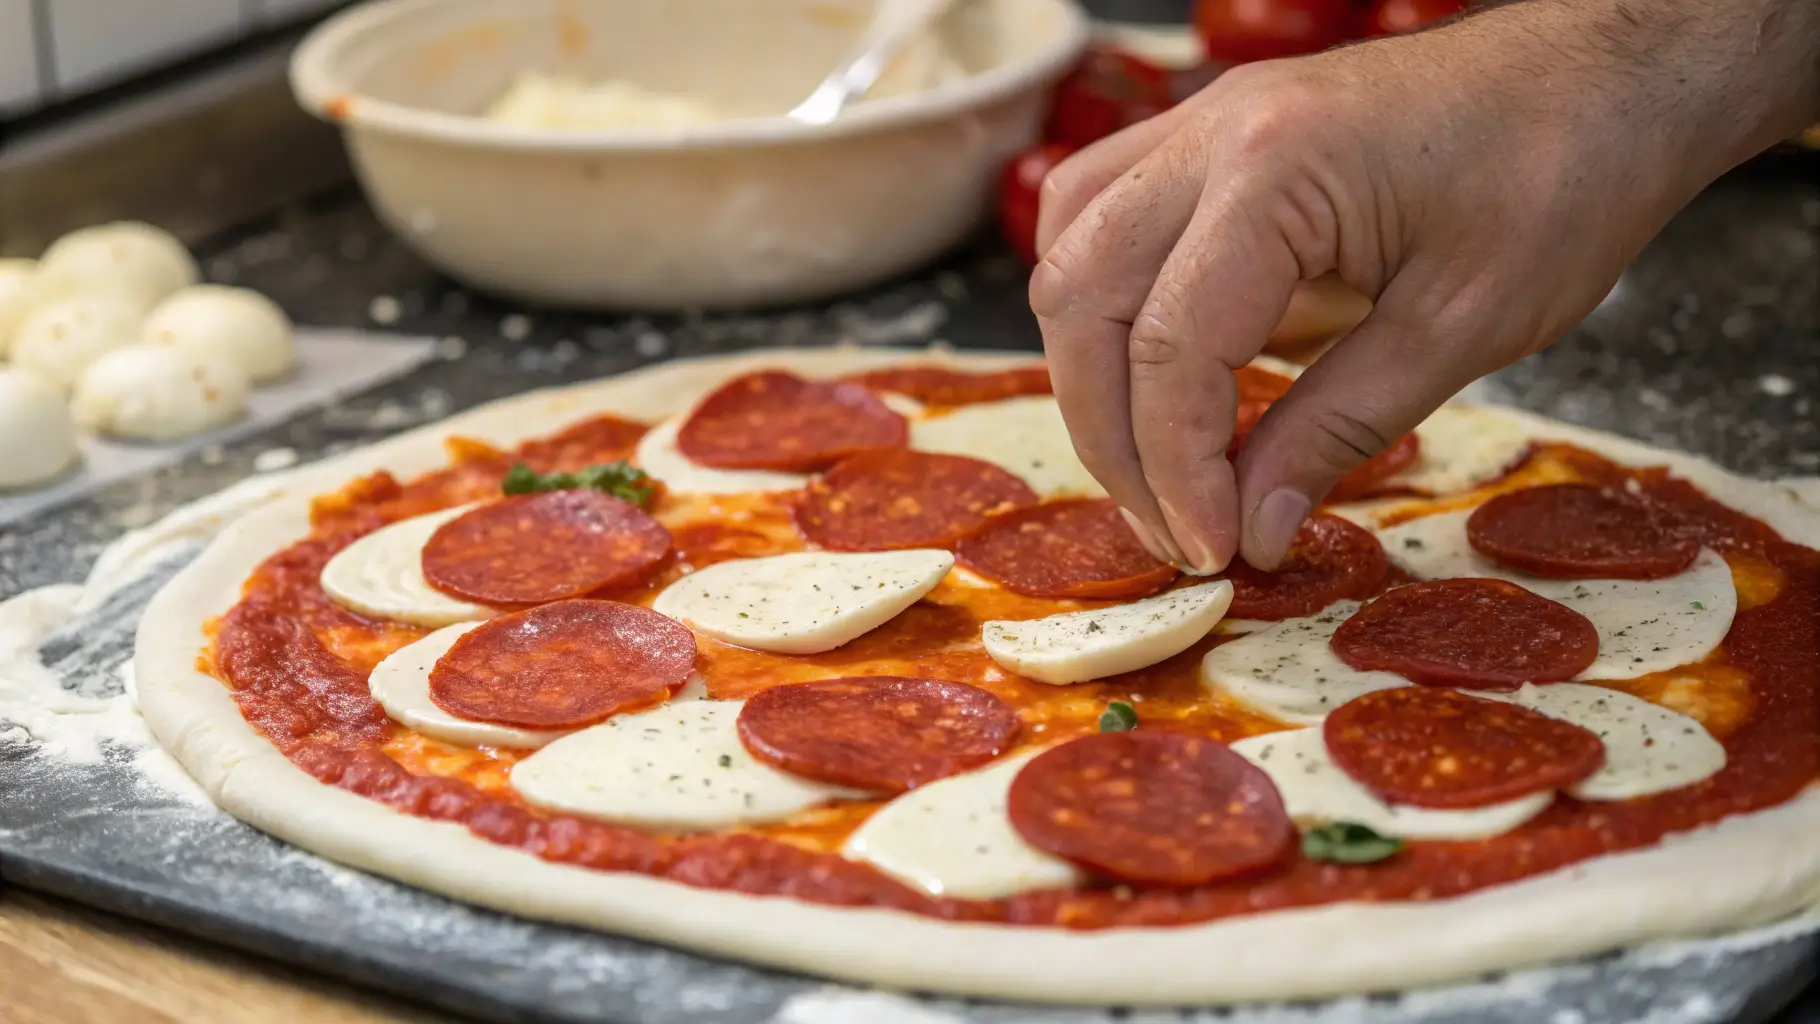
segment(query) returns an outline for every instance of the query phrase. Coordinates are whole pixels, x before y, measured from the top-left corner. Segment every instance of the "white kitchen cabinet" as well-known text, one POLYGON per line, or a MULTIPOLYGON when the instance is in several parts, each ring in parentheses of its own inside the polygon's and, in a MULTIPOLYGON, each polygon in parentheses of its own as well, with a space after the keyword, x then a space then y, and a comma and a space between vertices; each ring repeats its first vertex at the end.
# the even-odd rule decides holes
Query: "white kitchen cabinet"
POLYGON ((0 0, 0 115, 29 109, 37 104, 40 96, 39 70, 37 62, 32 0, 0 0))
POLYGON ((49 28, 56 91, 60 96, 79 93, 238 38, 248 25, 243 0, 48 0, 49 28))

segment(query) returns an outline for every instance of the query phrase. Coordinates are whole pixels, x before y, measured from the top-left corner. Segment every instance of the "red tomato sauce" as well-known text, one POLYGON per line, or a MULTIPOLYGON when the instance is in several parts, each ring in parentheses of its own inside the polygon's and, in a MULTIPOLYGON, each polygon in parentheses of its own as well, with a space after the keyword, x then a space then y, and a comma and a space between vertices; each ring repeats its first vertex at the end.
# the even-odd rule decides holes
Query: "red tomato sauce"
MULTIPOLYGON (((508 454, 470 441, 452 441, 452 465, 405 484, 381 472, 316 501, 313 535, 271 557, 256 571, 200 661, 228 684, 249 722, 313 777, 416 816, 465 824, 474 835, 558 862, 659 876, 679 883, 842 906, 888 907, 939 918, 1078 928, 1173 925, 1345 900, 1425 900, 1455 896, 1557 869, 1588 858, 1651 845, 1666 835, 1787 802, 1820 774, 1820 553, 1782 541, 1768 528, 1656 470, 1628 470, 1569 445, 1539 445, 1522 466, 1469 499, 1432 505, 1464 508, 1499 490, 1559 480, 1637 481, 1644 496, 1730 560, 1739 583, 1740 611, 1720 650, 1699 666, 1613 685, 1661 702, 1690 686, 1730 758, 1724 771, 1703 783, 1656 797, 1592 805, 1561 796, 1548 812, 1506 835, 1479 842, 1416 842, 1376 865, 1341 866, 1292 857, 1249 877, 1186 889, 1091 885, 990 901, 934 900, 837 853, 840 842, 880 804, 856 803, 810 811, 782 824, 715 834, 670 835, 543 812, 519 801, 506 780, 522 751, 460 748, 423 737, 391 721, 369 696, 365 677, 377 662, 426 631, 366 619, 331 602, 316 582, 325 562, 354 539, 389 522, 497 495, 500 474, 519 459, 544 472, 628 457, 641 431, 636 424, 600 417, 508 454)), ((1090 733, 1108 700, 1130 700, 1144 722, 1164 722, 1229 741, 1281 727, 1209 694, 1198 681, 1198 663, 1217 636, 1155 667, 1088 684, 1056 688, 1022 679, 993 664, 977 642, 982 621, 1088 607, 1088 603, 1030 598, 951 580, 897 619, 835 651, 809 656, 769 655, 701 638, 698 667, 716 698, 739 698, 778 683, 867 674, 923 675, 981 685, 1020 709, 1022 746, 1090 733)), ((799 549, 784 496, 685 499, 661 496, 653 512, 674 534, 678 554, 655 580, 614 598, 642 603, 687 571, 718 561, 799 549)))

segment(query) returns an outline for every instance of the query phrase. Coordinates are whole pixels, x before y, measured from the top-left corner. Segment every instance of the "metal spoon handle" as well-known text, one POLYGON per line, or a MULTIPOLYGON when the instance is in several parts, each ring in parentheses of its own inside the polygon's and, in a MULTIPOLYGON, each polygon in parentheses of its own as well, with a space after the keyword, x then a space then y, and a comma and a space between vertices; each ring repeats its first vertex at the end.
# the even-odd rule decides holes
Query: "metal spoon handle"
POLYGON ((834 120, 847 103, 871 89, 895 57, 953 4, 956 0, 881 0, 872 22, 863 36, 859 48, 843 60, 804 101, 791 110, 788 116, 797 121, 810 124, 825 124, 834 120))

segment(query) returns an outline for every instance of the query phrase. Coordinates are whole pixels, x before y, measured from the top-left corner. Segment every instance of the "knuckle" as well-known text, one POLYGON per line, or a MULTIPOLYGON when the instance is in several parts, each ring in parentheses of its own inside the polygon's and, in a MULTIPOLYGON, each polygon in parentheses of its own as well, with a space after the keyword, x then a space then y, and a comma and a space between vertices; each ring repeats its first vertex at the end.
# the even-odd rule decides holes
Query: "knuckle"
POLYGON ((1067 314, 1075 292, 1075 275, 1072 271, 1078 261, 1068 253, 1053 247, 1050 252, 1041 259, 1031 275, 1029 283, 1029 302, 1033 313, 1041 320, 1059 319, 1067 314))
POLYGON ((1389 447, 1390 439, 1364 419, 1338 410, 1324 410, 1311 416, 1309 422, 1315 441, 1309 448, 1334 473, 1344 473, 1359 463, 1376 455, 1389 447))
POLYGON ((1048 172, 1039 188, 1039 208, 1046 213, 1069 209, 1077 209, 1085 205, 1098 190, 1093 189, 1089 174, 1085 169, 1075 166, 1076 162, 1070 161, 1061 164, 1048 172))
POLYGON ((1150 372, 1160 370, 1167 372, 1182 360, 1186 340, 1175 325, 1174 318, 1159 313, 1152 302, 1132 323, 1128 337, 1128 361, 1137 372, 1150 372))

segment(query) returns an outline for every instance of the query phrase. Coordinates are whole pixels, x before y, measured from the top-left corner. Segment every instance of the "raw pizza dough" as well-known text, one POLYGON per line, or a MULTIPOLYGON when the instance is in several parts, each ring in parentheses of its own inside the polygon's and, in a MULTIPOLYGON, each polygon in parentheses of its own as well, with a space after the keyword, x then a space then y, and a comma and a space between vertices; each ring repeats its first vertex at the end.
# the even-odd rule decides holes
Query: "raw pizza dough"
MULTIPOLYGON (((254 826, 333 860, 506 912, 600 929, 711 954, 861 983, 1053 1003, 1165 1005, 1314 998, 1432 985, 1481 973, 1580 957, 1663 938, 1707 935, 1774 921, 1820 902, 1820 786, 1774 809, 1670 838, 1652 848, 1582 862, 1554 873, 1444 901, 1332 905, 1166 928, 1093 931, 951 923, 888 910, 842 908, 687 887, 642 875, 603 873, 555 863, 480 839, 459 825, 412 817, 311 778, 253 731, 220 681, 195 669, 207 619, 226 612, 261 559, 307 534, 309 497, 382 468, 404 477, 442 466, 444 436, 455 432, 506 447, 600 412, 651 422, 682 412, 719 381, 755 369, 785 366, 814 377, 922 362, 983 371, 1028 361, 1028 356, 867 350, 786 350, 666 364, 606 380, 514 397, 300 471, 265 505, 233 524, 154 599, 141 622, 135 664, 139 701, 151 730, 224 810, 254 826)), ((1513 411, 1484 408, 1477 415, 1508 418, 1538 438, 1568 441, 1632 465, 1661 465, 1806 546, 1820 547, 1820 510, 1780 483, 1739 478, 1704 460, 1513 411)))

